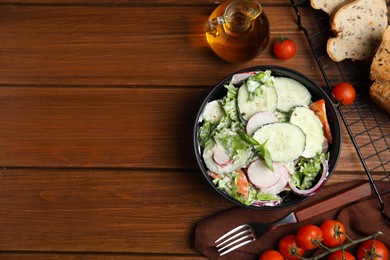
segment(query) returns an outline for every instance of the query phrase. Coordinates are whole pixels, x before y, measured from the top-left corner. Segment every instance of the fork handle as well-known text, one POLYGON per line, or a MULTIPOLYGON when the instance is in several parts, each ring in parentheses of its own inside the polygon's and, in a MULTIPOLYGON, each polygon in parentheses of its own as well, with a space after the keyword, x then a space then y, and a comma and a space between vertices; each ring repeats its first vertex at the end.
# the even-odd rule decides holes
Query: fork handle
POLYGON ((365 184, 360 184, 338 193, 321 201, 302 209, 295 211, 296 219, 297 217, 298 222, 303 221, 308 219, 319 215, 334 209, 341 207, 369 196, 372 194, 371 184, 368 182, 363 183, 365 184))

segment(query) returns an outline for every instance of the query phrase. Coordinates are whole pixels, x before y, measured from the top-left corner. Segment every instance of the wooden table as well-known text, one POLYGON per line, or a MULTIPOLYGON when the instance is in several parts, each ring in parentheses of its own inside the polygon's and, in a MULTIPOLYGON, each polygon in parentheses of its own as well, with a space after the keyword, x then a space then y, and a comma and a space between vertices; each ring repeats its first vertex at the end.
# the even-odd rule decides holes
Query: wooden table
MULTIPOLYGON (((198 168, 192 148, 192 132, 196 113, 202 101, 215 84, 232 72, 254 65, 278 65, 296 69, 323 85, 323 78, 302 31, 297 28, 295 13, 288 0, 262 0, 263 8, 271 23, 271 41, 266 50, 255 60, 242 64, 229 64, 222 61, 209 50, 202 25, 217 5, 211 0, 200 1, 194 0, 3 0, 0 4, 0 173, 0 259, 204 259, 193 248, 193 229, 198 220, 234 206, 211 189, 198 168), (296 57, 287 61, 278 61, 271 53, 271 44, 281 34, 294 40, 298 46, 296 57)), ((344 140, 341 157, 335 173, 327 185, 352 179, 367 179, 355 150, 344 130, 344 140)))

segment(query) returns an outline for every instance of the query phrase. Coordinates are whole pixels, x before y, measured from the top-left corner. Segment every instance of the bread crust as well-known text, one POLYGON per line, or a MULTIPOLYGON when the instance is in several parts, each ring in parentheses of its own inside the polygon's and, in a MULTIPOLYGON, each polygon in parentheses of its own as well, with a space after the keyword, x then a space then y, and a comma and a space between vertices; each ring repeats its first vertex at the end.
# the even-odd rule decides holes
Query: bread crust
POLYGON ((373 59, 371 66, 370 76, 371 80, 390 81, 390 26, 388 26, 383 36, 383 39, 373 59))
POLYGON ((388 26, 383 36, 382 41, 380 45, 378 50, 375 55, 371 65, 370 76, 372 80, 375 80, 370 89, 369 93, 372 100, 381 108, 390 114, 390 26, 388 26))
POLYGON ((370 88, 369 93, 371 98, 377 105, 388 113, 390 113, 390 81, 380 82, 382 81, 375 81, 370 88))
POLYGON ((330 20, 330 28, 336 37, 330 37, 327 43, 327 51, 330 58, 335 61, 339 62, 345 59, 360 60, 367 60, 372 59, 376 51, 382 40, 382 36, 388 24, 386 0, 356 0, 344 5, 331 15, 330 20))
POLYGON ((323 10, 325 12, 329 15, 330 15, 333 13, 345 4, 354 0, 311 0, 311 6, 315 9, 323 10))

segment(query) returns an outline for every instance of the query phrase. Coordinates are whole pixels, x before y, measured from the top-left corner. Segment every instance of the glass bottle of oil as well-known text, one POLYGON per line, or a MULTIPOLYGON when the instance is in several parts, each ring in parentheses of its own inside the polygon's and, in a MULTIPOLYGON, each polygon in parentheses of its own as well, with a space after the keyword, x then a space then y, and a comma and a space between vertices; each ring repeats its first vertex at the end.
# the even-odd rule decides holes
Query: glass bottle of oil
POLYGON ((267 46, 269 39, 269 25, 268 20, 260 4, 257 0, 231 0, 221 4, 213 11, 205 25, 206 35, 207 40, 211 48, 219 57, 228 62, 233 63, 239 63, 251 60, 258 56, 267 46))

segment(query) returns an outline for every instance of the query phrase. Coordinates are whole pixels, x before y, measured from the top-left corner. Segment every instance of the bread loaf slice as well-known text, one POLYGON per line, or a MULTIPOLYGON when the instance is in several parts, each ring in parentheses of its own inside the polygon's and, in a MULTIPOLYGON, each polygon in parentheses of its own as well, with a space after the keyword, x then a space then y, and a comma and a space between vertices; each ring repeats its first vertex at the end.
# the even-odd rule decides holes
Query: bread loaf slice
POLYGON ((369 93, 371 98, 377 105, 388 113, 390 113, 390 81, 380 81, 376 80, 372 85, 370 88, 369 93))
POLYGON ((334 33, 336 37, 330 38, 327 43, 327 51, 330 58, 337 62, 347 59, 358 60, 366 60, 372 58, 381 42, 383 36, 388 24, 386 0, 356 0, 345 5, 336 11, 331 17, 330 23, 331 29, 334 33))
POLYGON ((352 1, 354 0, 311 0, 311 6, 315 9, 317 9, 322 10, 330 15, 336 10, 347 3, 352 1))
POLYGON ((378 50, 377 51, 372 62, 371 67, 370 76, 372 80, 389 81, 390 81, 390 27, 389 25, 383 36, 383 38, 378 50))
POLYGON ((370 76, 372 80, 375 80, 371 87, 369 92, 372 100, 381 108, 390 113, 390 26, 388 26, 383 36, 382 41, 377 51, 371 64, 370 76))

